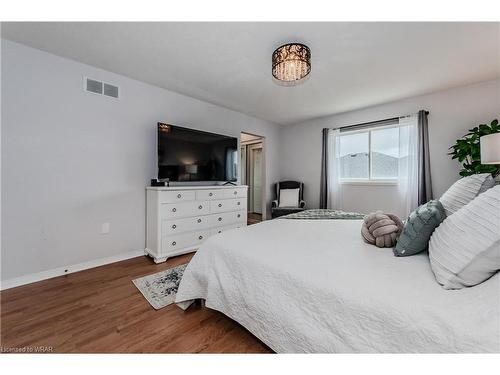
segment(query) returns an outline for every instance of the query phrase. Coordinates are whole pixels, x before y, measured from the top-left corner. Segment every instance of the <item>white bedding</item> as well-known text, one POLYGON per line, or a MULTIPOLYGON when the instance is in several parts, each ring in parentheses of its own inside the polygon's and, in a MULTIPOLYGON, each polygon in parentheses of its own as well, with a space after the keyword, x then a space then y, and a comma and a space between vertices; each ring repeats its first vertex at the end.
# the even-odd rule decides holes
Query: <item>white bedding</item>
POLYGON ((382 249, 364 243, 360 234, 361 220, 294 220, 280 219, 225 232, 212 237, 203 244, 186 269, 175 300, 185 309, 191 299, 205 298, 207 307, 220 311, 240 323, 276 352, 500 352, 500 274, 477 286, 460 290, 445 290, 434 280, 427 253, 409 257, 394 257, 391 249, 382 249))

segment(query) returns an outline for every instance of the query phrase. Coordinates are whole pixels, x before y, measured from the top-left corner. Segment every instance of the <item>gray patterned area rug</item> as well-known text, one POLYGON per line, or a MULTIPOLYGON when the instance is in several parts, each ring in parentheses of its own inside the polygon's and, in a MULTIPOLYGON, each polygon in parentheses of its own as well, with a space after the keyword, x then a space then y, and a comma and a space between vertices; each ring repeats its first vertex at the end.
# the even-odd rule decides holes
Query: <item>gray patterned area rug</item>
POLYGON ((160 309, 174 303, 177 291, 184 271, 187 266, 188 263, 153 274, 133 280, 134 285, 135 285, 147 300, 156 310, 160 309))

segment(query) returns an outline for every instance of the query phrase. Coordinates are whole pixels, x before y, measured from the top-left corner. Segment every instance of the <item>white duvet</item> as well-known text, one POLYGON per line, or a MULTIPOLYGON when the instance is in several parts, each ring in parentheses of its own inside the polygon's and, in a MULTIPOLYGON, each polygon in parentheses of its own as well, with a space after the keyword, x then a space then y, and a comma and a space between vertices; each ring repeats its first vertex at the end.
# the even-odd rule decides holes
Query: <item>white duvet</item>
POLYGON ((186 308, 191 300, 199 298, 206 300, 206 307, 220 311, 240 323, 276 352, 472 352, 500 352, 500 278, 498 274, 480 285, 460 290, 445 290, 436 282, 426 253, 409 257, 394 257, 391 249, 381 249, 363 242, 360 234, 361 220, 294 220, 280 219, 225 232, 208 239, 197 252, 186 269, 175 300, 181 307, 186 308))

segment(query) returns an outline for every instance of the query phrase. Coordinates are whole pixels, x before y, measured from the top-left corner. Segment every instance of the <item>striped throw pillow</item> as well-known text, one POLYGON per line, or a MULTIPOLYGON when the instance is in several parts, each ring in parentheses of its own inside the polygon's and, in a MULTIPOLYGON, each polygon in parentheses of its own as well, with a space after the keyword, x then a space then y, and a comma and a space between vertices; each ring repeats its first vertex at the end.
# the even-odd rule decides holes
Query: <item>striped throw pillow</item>
POLYGON ((464 177, 455 182, 441 197, 439 200, 445 209, 446 216, 449 216, 473 200, 476 196, 494 186, 495 182, 490 173, 483 173, 464 177))
POLYGON ((429 256, 432 269, 438 282, 446 289, 460 289, 478 284, 486 280, 500 269, 500 184, 481 194, 471 202, 444 220, 442 224, 432 234, 429 244, 429 256))

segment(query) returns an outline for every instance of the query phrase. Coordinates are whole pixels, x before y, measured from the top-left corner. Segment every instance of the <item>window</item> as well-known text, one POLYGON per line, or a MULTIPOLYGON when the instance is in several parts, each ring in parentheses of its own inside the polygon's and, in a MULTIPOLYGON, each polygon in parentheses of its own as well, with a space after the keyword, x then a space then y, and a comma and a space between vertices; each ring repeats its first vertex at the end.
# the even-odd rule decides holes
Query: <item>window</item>
POLYGON ((400 128, 396 126, 380 127, 350 132, 341 133, 339 137, 340 175, 341 181, 395 181, 398 177, 399 149, 399 144, 400 128))
POLYGON ((364 132, 362 133, 358 133, 342 135, 340 137, 340 177, 344 179, 367 179, 369 176, 369 132, 364 132))

